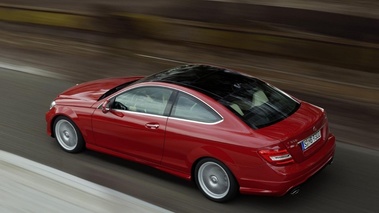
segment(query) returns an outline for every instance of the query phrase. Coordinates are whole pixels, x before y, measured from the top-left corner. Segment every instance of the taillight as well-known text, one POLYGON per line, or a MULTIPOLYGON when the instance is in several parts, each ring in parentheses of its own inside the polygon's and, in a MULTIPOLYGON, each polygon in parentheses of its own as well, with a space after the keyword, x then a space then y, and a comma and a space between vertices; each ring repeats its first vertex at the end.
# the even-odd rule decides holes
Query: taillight
POLYGON ((274 165, 284 165, 294 163, 294 161, 290 153, 285 149, 282 149, 278 150, 260 150, 259 153, 265 160, 274 165))

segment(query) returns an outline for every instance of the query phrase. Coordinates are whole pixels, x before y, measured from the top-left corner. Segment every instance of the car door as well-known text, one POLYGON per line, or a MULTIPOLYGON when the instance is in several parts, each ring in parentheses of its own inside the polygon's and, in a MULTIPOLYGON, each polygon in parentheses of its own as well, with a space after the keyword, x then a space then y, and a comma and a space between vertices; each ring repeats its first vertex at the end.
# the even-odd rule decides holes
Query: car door
POLYGON ((95 140, 95 145, 104 148, 127 155, 138 160, 146 161, 154 163, 160 163, 162 157, 165 132, 167 120, 167 110, 168 101, 173 92, 170 88, 146 86, 132 89, 118 95, 110 100, 110 109, 106 114, 99 108, 93 113, 92 120, 93 133, 95 140))

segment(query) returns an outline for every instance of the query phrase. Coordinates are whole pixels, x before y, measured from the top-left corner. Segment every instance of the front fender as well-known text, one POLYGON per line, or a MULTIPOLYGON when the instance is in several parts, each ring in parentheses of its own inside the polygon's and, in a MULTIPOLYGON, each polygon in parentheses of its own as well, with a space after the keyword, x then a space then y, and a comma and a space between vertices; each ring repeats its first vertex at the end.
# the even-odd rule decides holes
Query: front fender
POLYGON ((76 107, 60 105, 56 105, 50 110, 46 113, 47 130, 47 134, 55 138, 54 134, 53 127, 55 121, 59 116, 63 116, 67 117, 73 121, 76 125, 82 134, 85 141, 88 142, 94 141, 92 139, 92 134, 91 115, 95 109, 89 108, 76 107))
POLYGON ((46 114, 45 117, 47 124, 47 134, 53 137, 54 137, 53 126, 56 118, 60 116, 64 116, 69 118, 75 122, 76 124, 78 117, 78 116, 70 107, 66 106, 55 106, 49 110, 46 114))

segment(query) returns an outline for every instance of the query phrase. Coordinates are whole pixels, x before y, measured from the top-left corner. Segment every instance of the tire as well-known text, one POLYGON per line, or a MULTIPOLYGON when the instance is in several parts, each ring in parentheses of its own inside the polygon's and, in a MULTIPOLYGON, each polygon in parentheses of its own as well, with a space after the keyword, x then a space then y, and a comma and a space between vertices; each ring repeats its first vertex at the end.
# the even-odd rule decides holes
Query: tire
POLYGON ((55 120, 54 125, 54 134, 57 141, 63 150, 70 153, 77 153, 83 151, 85 147, 85 143, 81 133, 77 126, 75 124, 72 120, 66 117, 62 116, 60 116, 55 120))
POLYGON ((195 181, 198 187, 205 197, 213 201, 220 202, 225 202, 231 200, 237 196, 239 188, 234 176, 228 168, 221 162, 217 160, 210 158, 206 158, 199 161, 196 166, 195 171, 195 181))

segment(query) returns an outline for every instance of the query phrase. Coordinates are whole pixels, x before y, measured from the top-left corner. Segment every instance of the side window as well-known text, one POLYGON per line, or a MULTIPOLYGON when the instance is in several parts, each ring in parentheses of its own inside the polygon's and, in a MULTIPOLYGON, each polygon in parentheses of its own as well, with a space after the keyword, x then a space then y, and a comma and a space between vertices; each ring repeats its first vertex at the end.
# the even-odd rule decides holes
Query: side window
POLYGON ((143 87, 130 90, 117 96, 113 104, 114 109, 126 110, 130 111, 141 112, 150 114, 163 115, 169 98, 173 92, 171 89, 159 87, 143 87))
POLYGON ((205 104, 201 101, 191 96, 184 93, 179 93, 171 114, 171 117, 179 118, 184 119, 202 122, 209 123, 211 123, 219 121, 222 119, 214 110, 205 104))

